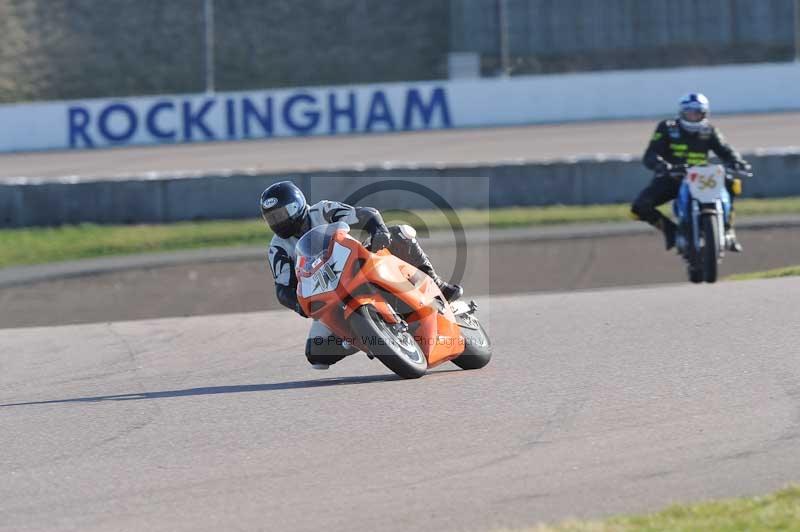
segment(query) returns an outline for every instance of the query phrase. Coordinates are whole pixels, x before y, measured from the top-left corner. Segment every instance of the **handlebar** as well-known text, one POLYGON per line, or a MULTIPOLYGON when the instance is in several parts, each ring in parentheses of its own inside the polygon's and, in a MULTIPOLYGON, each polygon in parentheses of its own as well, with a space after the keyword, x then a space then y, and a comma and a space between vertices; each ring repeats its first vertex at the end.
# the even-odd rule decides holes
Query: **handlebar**
MULTIPOLYGON (((749 167, 744 169, 738 169, 725 166, 726 176, 740 178, 753 178, 753 172, 749 167)), ((662 174, 675 179, 682 180, 686 175, 688 168, 686 165, 676 165, 667 172, 662 174)))
POLYGON ((753 178, 753 173, 751 169, 742 169, 726 168, 727 175, 735 177, 746 178, 753 178))

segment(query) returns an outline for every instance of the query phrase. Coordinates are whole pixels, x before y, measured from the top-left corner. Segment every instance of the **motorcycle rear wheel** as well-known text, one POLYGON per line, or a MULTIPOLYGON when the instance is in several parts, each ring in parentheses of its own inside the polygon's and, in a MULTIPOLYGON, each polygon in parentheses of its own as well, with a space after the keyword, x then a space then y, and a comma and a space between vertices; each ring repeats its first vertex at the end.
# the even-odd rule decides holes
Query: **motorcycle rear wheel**
POLYGON ((367 350, 369 354, 376 358, 397 375, 405 379, 414 379, 423 376, 427 370, 427 360, 420 347, 408 331, 395 331, 390 324, 386 323, 378 311, 371 305, 364 305, 350 316, 349 324, 352 331, 363 344, 363 349, 367 350))

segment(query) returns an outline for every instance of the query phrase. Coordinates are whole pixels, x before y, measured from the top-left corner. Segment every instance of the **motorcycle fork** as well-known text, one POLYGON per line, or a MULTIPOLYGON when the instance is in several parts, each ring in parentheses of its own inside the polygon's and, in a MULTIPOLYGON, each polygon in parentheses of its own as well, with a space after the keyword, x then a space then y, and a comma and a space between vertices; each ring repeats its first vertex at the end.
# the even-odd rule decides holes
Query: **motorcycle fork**
POLYGON ((692 200, 692 208, 691 212, 692 220, 692 239, 695 251, 699 251, 700 247, 699 223, 700 213, 700 208, 698 200, 692 200))
POLYGON ((717 212, 718 236, 719 234, 718 243, 719 248, 717 254, 718 256, 722 256, 724 253, 726 240, 725 231, 725 211, 721 200, 717 198, 716 202, 717 212))

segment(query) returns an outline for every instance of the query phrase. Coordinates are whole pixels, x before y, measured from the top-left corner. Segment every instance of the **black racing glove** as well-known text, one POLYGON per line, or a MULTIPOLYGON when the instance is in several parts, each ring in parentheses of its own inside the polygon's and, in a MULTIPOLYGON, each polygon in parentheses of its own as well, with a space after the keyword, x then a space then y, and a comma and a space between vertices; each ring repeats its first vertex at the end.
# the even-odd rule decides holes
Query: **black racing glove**
POLYGON ((669 175, 675 179, 682 180, 686 176, 688 168, 687 164, 680 163, 682 164, 678 164, 672 165, 669 171, 669 175))
POLYGON ((738 160, 733 162, 731 166, 732 169, 745 172, 748 172, 752 170, 752 166, 747 162, 743 160, 738 160))
POLYGON ((373 253, 375 253, 390 246, 391 242, 391 236, 388 230, 385 226, 383 226, 376 229, 376 231, 372 234, 370 248, 373 253))
POLYGON ((664 160, 661 160, 656 163, 654 171, 657 175, 668 175, 672 169, 672 165, 664 160))

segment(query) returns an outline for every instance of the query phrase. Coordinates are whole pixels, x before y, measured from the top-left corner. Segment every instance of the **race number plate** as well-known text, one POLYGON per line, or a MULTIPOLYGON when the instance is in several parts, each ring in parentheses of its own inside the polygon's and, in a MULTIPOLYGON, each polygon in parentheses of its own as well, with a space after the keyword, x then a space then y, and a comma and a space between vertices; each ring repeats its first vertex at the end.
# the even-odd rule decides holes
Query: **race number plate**
POLYGON ((338 286, 340 279, 342 270, 351 252, 351 250, 337 243, 334 246, 332 254, 328 262, 321 267, 310 277, 305 277, 300 279, 301 293, 304 298, 308 298, 317 295, 335 290, 338 286))
POLYGON ((713 203, 722 197, 723 192, 725 185, 725 173, 724 168, 720 165, 711 165, 707 166, 692 166, 687 171, 686 179, 688 183, 692 197, 703 203, 713 203))

